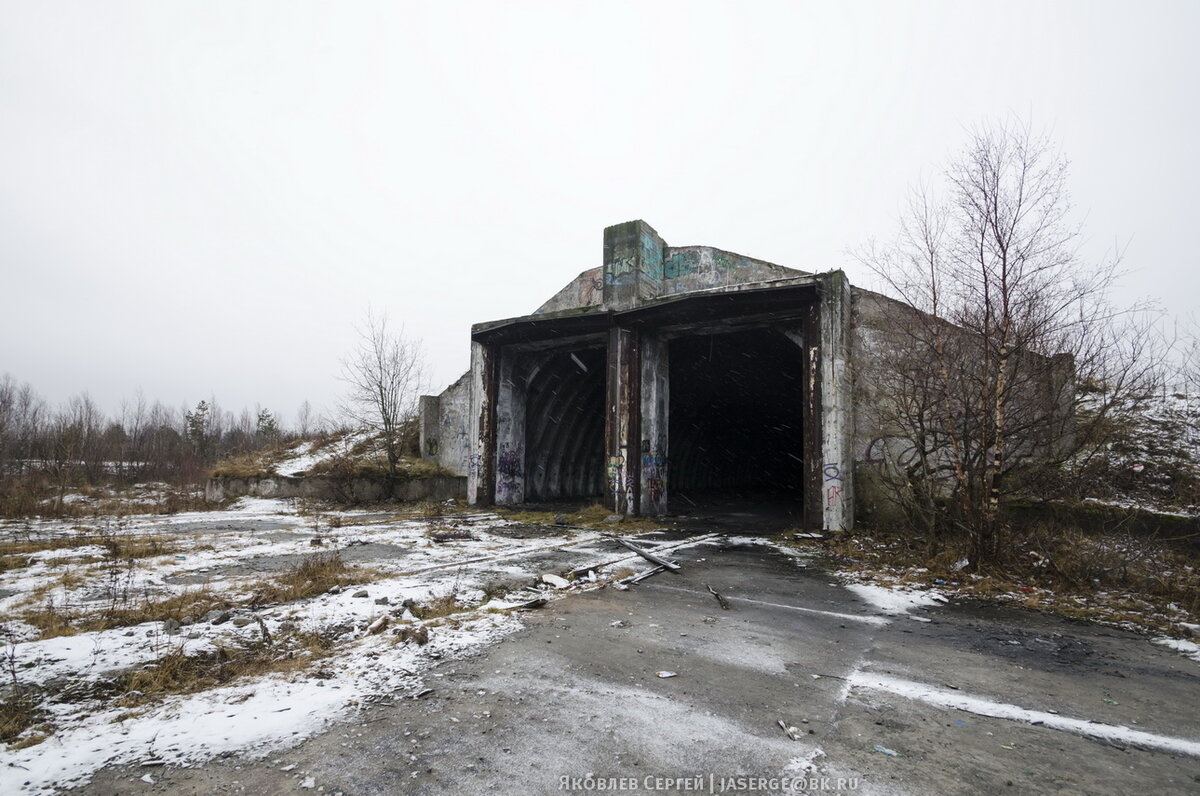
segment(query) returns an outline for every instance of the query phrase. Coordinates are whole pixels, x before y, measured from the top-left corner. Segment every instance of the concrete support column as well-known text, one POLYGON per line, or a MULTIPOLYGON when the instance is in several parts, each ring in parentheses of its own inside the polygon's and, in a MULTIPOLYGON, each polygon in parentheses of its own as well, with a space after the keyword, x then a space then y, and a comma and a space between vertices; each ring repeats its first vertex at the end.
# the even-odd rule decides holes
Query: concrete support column
POLYGON ((639 509, 640 399, 639 385, 641 372, 637 331, 614 327, 609 331, 606 380, 606 415, 605 446, 607 486, 604 504, 615 513, 625 515, 636 515, 639 509))
POLYGON ((849 283, 842 271, 835 271, 824 275, 820 314, 820 325, 821 461, 820 471, 823 506, 823 529, 828 530, 850 530, 853 526, 853 459, 852 440, 854 427, 850 354, 850 323, 851 303, 849 283))
POLYGON ((640 389, 640 512, 647 517, 667 514, 668 494, 668 474, 667 469, 669 410, 669 374, 668 343, 657 336, 643 333, 639 341, 639 351, 641 362, 640 389))
POLYGON ((525 472, 526 379, 517 354, 511 351, 501 352, 496 395, 495 439, 495 504, 500 505, 512 505, 525 502, 525 472))
POLYGON ((470 418, 467 497, 470 505, 488 506, 493 504, 495 496, 495 482, 494 471, 496 444, 495 429, 496 414, 498 347, 473 341, 471 349, 471 402, 469 414, 470 418))

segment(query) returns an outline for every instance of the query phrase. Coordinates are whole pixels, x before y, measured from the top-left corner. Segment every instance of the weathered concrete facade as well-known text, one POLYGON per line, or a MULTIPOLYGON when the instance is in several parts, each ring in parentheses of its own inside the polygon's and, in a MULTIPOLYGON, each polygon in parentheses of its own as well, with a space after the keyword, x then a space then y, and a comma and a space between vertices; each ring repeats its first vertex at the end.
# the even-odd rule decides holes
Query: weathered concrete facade
POLYGON ((481 505, 597 498, 620 514, 665 514, 677 498, 760 485, 795 497, 807 527, 838 529, 852 526, 855 422, 852 383, 851 288, 842 272, 811 274, 705 246, 671 247, 644 221, 632 221, 605 229, 602 266, 585 271, 529 316, 473 325, 470 372, 440 395, 422 398, 422 454, 468 479, 468 500, 481 505))

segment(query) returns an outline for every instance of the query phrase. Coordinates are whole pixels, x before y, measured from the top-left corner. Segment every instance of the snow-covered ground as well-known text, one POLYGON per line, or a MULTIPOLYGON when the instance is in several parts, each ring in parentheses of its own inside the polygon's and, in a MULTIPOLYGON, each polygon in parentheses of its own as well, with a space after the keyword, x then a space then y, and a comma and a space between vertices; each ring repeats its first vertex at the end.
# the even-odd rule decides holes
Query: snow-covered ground
MULTIPOLYGON (((254 758, 295 743, 383 695, 413 696, 438 661, 469 654, 521 627, 514 607, 538 596, 533 587, 547 573, 562 575, 576 567, 593 567, 595 580, 583 577, 569 588, 594 588, 619 569, 642 569, 643 560, 606 545, 598 532, 574 528, 515 533, 498 515, 464 513, 428 518, 357 511, 300 514, 294 501, 244 498, 227 510, 162 516, 146 515, 79 525, 77 520, 0 523, 0 540, 34 542, 55 539, 62 546, 28 554, 29 565, 0 573, 0 613, 8 642, 0 652, 12 660, 21 689, 37 694, 52 732, 41 743, 0 752, 0 793, 46 792, 84 780, 107 763, 160 761, 186 766, 234 749, 254 758), (194 656, 260 645, 268 634, 280 651, 301 632, 331 640, 328 656, 272 674, 243 678, 197 693, 172 695, 122 707, 114 703, 113 682, 124 673, 155 667, 169 654, 194 656), (180 628, 158 621, 46 638, 20 617, 48 605, 79 618, 102 615, 118 599, 124 604, 154 603, 205 589, 236 603, 227 616, 189 616, 180 628), (306 599, 259 608, 248 599, 257 589, 312 553, 337 550, 361 580, 306 599), (159 540, 170 552, 126 561, 108 559, 105 546, 92 543, 98 534, 111 541, 159 540), (449 596, 455 601, 447 615, 421 620, 409 609, 449 596), (407 632, 422 626, 428 630, 428 644, 414 643, 407 632), (90 543, 70 547, 73 536, 90 543)), ((536 590, 548 598, 563 592, 542 583, 536 590)))
POLYGON ((316 441, 306 441, 298 444, 277 457, 272 466, 273 471, 280 476, 295 476, 303 474, 315 466, 336 456, 349 455, 356 445, 370 438, 370 432, 355 432, 322 444, 316 441))

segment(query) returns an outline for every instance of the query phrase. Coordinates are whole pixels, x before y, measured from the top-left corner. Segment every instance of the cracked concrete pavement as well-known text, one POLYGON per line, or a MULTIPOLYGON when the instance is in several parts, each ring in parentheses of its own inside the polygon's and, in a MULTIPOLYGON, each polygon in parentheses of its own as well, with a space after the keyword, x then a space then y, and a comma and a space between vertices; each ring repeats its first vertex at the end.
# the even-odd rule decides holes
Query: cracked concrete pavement
POLYGON ((1129 632, 1016 610, 963 603, 922 609, 909 616, 885 616, 812 563, 749 540, 732 537, 680 550, 681 573, 663 573, 624 592, 609 588, 569 596, 527 616, 525 629, 467 660, 444 662, 425 682, 434 691, 420 700, 401 693, 293 747, 258 761, 231 757, 192 768, 152 769, 153 786, 139 780, 149 769, 112 766, 77 791, 88 794, 323 793, 327 794, 562 793, 563 777, 632 778, 647 793, 664 777, 700 777, 698 793, 730 776, 772 777, 835 789, 839 777, 862 793, 1072 793, 1195 792, 1199 785, 1200 745, 1200 664, 1129 632), (1135 742, 1099 739, 1051 726, 1058 717, 1129 727, 1135 742), (1039 713, 1029 719, 983 715, 937 702, 946 693, 1039 713), (707 589, 709 585, 730 599, 724 611, 707 589), (1179 745, 1136 742, 1138 738, 1177 740, 1179 745), (797 728, 793 741, 777 722, 797 728))

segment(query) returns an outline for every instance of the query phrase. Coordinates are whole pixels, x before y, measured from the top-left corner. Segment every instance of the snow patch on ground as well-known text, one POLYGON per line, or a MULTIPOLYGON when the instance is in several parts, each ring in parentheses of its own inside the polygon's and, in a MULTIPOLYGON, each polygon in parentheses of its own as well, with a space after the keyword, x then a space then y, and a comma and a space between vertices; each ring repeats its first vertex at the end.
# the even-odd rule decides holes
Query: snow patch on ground
POLYGON ((889 615, 907 615, 912 609, 931 607, 945 603, 947 599, 945 595, 935 591, 915 591, 868 584, 847 584, 846 588, 863 600, 889 615))
POLYGON ((122 717, 123 709, 102 709, 36 746, 5 754, 7 765, 0 770, 0 793, 48 793, 85 781, 98 767, 158 759, 169 765, 188 765, 208 760, 224 752, 236 752, 249 759, 260 758, 317 733, 331 721, 355 712, 369 696, 415 690, 422 673, 443 658, 458 657, 502 638, 522 626, 515 618, 489 613, 456 629, 440 628, 427 646, 397 645, 385 636, 367 637, 340 655, 329 679, 270 676, 165 701, 143 716, 122 717))
POLYGON ((1130 728, 1125 726, 1104 724, 1088 720, 1071 718, 1048 712, 1028 709, 1013 705, 878 673, 855 670, 847 680, 852 687, 881 691, 944 708, 960 710, 983 716, 1033 723, 1037 722, 1046 727, 1138 747, 1163 750, 1171 753, 1200 757, 1200 742, 1188 739, 1159 735, 1130 728))
POLYGON ((318 447, 316 442, 310 441, 302 443, 288 452, 286 456, 275 463, 273 469, 280 476, 297 476, 306 472, 318 464, 338 455, 348 455, 353 448, 370 437, 372 432, 362 431, 351 434, 318 447))
MULTIPOLYGON (((413 692, 432 663, 464 656, 520 627, 519 620, 499 612, 529 601, 540 575, 584 565, 603 576, 562 590, 541 589, 546 598, 601 585, 615 561, 635 567, 646 562, 605 542, 599 532, 578 529, 560 536, 516 538, 498 532, 509 524, 495 514, 454 514, 428 519, 416 515, 381 517, 379 511, 298 512, 296 501, 243 497, 227 509, 164 516, 147 513, 104 522, 101 531, 115 538, 144 537, 162 540, 170 553, 128 561, 112 561, 92 541, 98 528, 80 528, 77 520, 42 520, 0 525, 0 535, 20 541, 65 540, 67 546, 30 554, 28 565, 0 573, 0 614, 23 685, 36 689, 55 729, 48 739, 22 750, 0 750, 0 793, 45 792, 82 782, 104 764, 160 759, 181 766, 232 750, 253 757, 292 744, 350 716, 366 702, 413 692), (260 643, 264 625, 278 649, 286 649, 294 633, 319 633, 333 642, 330 654, 293 671, 245 679, 195 694, 163 697, 139 707, 119 709, 112 701, 110 679, 151 664, 168 654, 201 655, 260 643), (103 616, 114 605, 152 604, 198 590, 209 590, 230 600, 229 616, 212 622, 195 615, 180 628, 153 622, 42 639, 39 629, 19 619, 25 612, 52 606, 82 620, 103 616), (255 607, 247 597, 310 554, 339 551, 350 567, 364 567, 362 583, 284 604, 255 607), (451 593, 459 607, 450 617, 418 621, 403 602, 425 605, 451 593), (391 632, 416 622, 429 626, 429 641, 423 647, 391 632), (456 529, 469 531, 469 538, 438 544, 433 533, 456 529), (389 624, 374 636, 367 629, 386 616, 389 624)), ((709 536, 667 543, 670 550, 712 540, 709 536)))
POLYGON ((1190 641, 1165 637, 1153 639, 1154 643, 1165 646, 1182 653, 1187 657, 1193 660, 1200 662, 1200 644, 1190 641))

